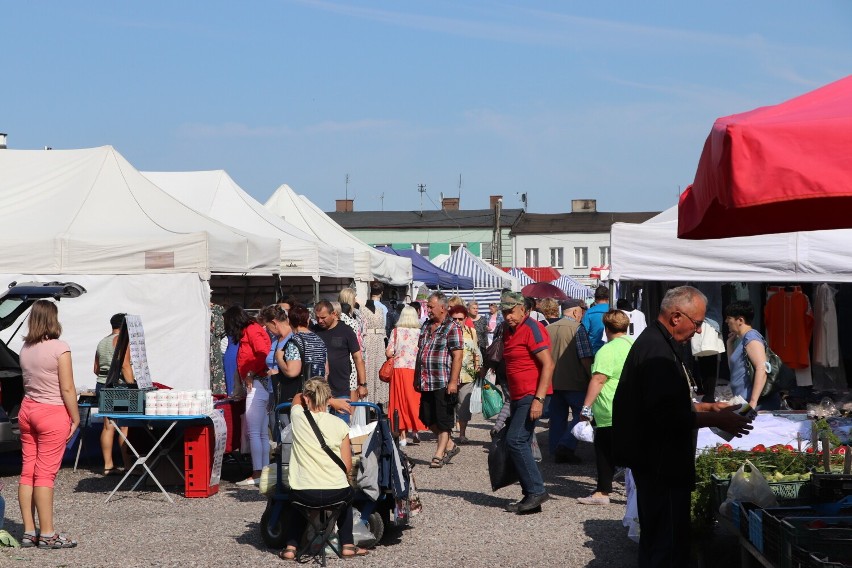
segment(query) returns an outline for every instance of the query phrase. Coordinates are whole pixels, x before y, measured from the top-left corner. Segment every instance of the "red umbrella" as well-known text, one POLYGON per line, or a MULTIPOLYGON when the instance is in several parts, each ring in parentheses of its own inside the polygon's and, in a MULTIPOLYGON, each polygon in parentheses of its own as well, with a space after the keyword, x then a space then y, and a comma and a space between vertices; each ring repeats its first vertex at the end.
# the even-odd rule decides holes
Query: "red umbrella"
POLYGON ((524 296, 538 299, 549 298, 553 298, 562 301, 570 298, 561 290, 557 287, 549 283, 542 282, 538 282, 523 287, 521 291, 524 296))
POLYGON ((841 228, 852 228, 852 119, 852 75, 838 81, 780 104, 718 119, 706 141, 699 162, 694 182, 681 196, 679 205, 678 237, 689 239, 701 239, 841 228))

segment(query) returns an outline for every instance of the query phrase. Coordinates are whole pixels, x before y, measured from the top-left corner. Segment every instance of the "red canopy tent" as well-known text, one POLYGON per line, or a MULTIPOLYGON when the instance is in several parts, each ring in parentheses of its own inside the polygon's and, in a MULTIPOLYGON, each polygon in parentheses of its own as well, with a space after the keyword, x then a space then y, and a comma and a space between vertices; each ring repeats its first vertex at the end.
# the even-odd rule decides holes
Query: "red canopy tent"
POLYGON ((678 238, 702 239, 842 228, 852 228, 852 75, 781 104, 717 119, 706 141, 699 162, 694 182, 681 196, 679 204, 678 238))

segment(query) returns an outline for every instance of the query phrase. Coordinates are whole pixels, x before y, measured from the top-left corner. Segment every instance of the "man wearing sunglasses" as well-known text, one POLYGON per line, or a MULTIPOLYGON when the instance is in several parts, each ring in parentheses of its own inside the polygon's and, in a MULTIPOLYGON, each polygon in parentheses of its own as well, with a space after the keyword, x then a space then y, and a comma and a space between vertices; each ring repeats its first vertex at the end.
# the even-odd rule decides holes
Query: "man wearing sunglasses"
POLYGON ((699 331, 706 312, 707 298, 698 290, 689 285, 668 290, 662 302, 659 317, 635 341, 626 359, 613 404, 613 439, 616 464, 630 467, 636 484, 639 519, 642 533, 639 549, 639 567, 689 566, 690 536, 690 495, 695 486, 695 456, 698 428, 714 426, 739 437, 751 430, 748 419, 736 413, 725 403, 694 403, 695 384, 681 356, 681 347, 699 331))

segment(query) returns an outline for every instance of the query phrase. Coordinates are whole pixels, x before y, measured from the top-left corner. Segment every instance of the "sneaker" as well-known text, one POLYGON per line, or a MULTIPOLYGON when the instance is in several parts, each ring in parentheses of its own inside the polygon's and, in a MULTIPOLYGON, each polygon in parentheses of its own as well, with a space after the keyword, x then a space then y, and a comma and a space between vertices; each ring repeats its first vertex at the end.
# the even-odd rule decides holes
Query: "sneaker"
POLYGON ((541 504, 548 500, 550 497, 547 492, 542 492, 544 493, 528 495, 518 504, 517 514, 521 514, 537 512, 541 512, 541 504))
POLYGON ((251 478, 252 477, 236 482, 235 485, 243 487, 259 486, 259 479, 251 478))
POLYGON ((407 445, 407 440, 404 438, 403 438, 399 440, 399 446, 402 447, 406 447, 407 445))
POLYGON ((592 495, 588 497, 581 497, 577 499, 578 502, 585 505, 610 505, 610 500, 608 496, 598 496, 592 495))
POLYGON ((506 511, 512 513, 517 513, 520 505, 521 501, 517 501, 515 502, 509 503, 505 508, 506 511))

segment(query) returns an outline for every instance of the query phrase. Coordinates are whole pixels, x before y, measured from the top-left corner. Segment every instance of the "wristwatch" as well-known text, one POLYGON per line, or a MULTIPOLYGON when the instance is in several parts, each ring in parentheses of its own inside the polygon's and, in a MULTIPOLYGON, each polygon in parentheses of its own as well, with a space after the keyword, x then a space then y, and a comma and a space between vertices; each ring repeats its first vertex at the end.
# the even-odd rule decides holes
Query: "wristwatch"
POLYGON ((543 404, 544 404, 546 398, 538 396, 534 396, 534 400, 536 400, 543 404))
POLYGON ((367 383, 359 383, 358 385, 359 389, 361 387, 366 387, 367 385, 367 383))

